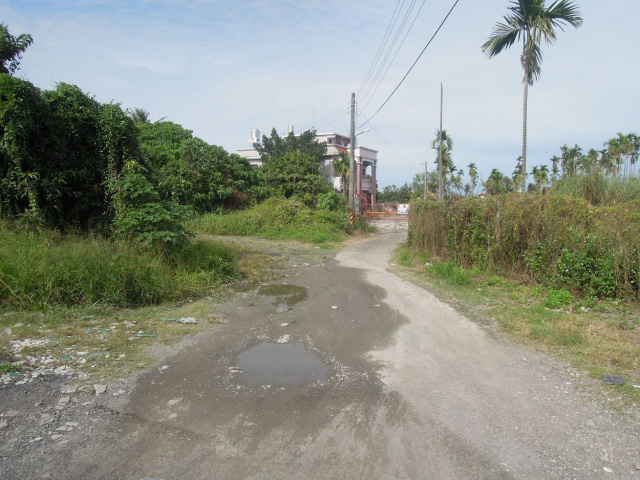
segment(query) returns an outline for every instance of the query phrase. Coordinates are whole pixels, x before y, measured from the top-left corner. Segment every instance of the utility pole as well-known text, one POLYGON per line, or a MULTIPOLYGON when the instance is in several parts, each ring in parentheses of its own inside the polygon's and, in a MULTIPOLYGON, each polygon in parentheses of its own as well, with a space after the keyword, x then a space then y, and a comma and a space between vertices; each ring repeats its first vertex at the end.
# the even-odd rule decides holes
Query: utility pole
POLYGON ((438 167, 439 165, 439 199, 442 200, 443 198, 444 183, 443 178, 443 136, 442 123, 443 101, 443 87, 441 81, 441 94, 440 117, 439 144, 438 167))
POLYGON ((349 207, 353 209, 355 208, 355 177, 356 173, 355 156, 355 93, 351 93, 351 109, 350 132, 350 160, 349 183, 349 207))
POLYGON ((427 198, 427 162, 425 158, 424 167, 424 199, 426 202, 427 198))

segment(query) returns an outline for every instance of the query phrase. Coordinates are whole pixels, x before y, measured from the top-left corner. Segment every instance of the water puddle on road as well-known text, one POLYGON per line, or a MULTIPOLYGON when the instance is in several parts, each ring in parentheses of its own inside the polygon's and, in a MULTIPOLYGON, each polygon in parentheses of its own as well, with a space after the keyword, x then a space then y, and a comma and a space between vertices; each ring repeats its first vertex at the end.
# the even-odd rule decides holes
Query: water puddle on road
POLYGON ((294 285, 284 284, 279 285, 264 285, 260 286, 257 292, 260 295, 268 297, 275 297, 272 303, 276 308, 276 313, 282 313, 288 311, 295 305, 308 299, 308 294, 306 288, 294 285))
POLYGON ((328 366, 314 353, 305 347, 302 342, 288 343, 282 344, 265 342, 257 345, 237 355, 236 360, 236 365, 243 373, 238 377, 241 382, 250 385, 261 385, 288 386, 312 383, 325 377, 328 371, 328 366))

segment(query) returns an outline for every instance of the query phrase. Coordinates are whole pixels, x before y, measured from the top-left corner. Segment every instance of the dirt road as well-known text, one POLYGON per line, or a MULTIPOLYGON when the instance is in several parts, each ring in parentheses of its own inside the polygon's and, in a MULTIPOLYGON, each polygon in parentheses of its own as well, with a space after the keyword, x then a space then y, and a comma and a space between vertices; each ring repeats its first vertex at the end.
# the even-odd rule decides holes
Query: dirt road
POLYGON ((473 323, 422 289, 388 271, 392 249, 407 236, 397 225, 375 237, 350 246, 333 258, 317 252, 309 257, 283 256, 287 276, 278 282, 244 288, 232 301, 217 307, 222 324, 179 345, 153 369, 140 376, 128 398, 110 406, 112 414, 102 428, 73 449, 61 450, 38 471, 21 471, 21 478, 201 479, 527 479, 640 479, 640 423, 615 413, 592 401, 594 383, 560 362, 510 343, 493 332, 492 326, 473 323))

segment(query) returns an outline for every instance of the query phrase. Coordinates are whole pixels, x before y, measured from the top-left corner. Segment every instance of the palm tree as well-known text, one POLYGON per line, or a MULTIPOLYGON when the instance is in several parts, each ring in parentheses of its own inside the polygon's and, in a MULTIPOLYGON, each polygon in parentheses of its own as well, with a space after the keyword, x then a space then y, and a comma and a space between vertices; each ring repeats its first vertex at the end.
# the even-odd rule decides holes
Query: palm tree
MULTIPOLYGON (((435 131, 436 136, 432 143, 432 148, 438 152, 436 160, 437 170, 441 179, 440 184, 442 184, 443 180, 447 178, 448 173, 452 172, 456 169, 451 159, 451 151, 453 147, 453 139, 448 135, 446 130, 442 130, 442 136, 440 130, 435 131), (442 149, 440 149, 440 137, 442 140, 442 149), (442 151, 442 157, 440 160, 440 151, 442 151), (440 169, 440 161, 441 159, 442 169, 440 169)), ((440 191, 439 194, 439 198, 442 198, 444 192, 440 191)), ((439 189, 444 190, 444 188, 439 187, 439 189)))
POLYGON ((539 78, 541 71, 542 53, 540 46, 542 39, 547 44, 553 44, 556 39, 556 27, 562 30, 565 23, 577 28, 583 24, 576 5, 568 0, 556 0, 546 9, 545 0, 513 0, 509 9, 511 13, 504 17, 504 23, 497 23, 492 34, 482 47, 483 52, 492 58, 522 39, 523 50, 520 58, 524 73, 523 82, 524 86, 523 109, 522 174, 520 190, 524 191, 526 186, 526 159, 528 86, 532 85, 539 78))
POLYGON ((478 174, 477 167, 475 163, 471 163, 466 167, 469 169, 468 172, 470 180, 470 190, 471 196, 473 196, 477 183, 478 178, 478 174))
POLYGON ((349 179, 350 161, 350 157, 346 153, 340 152, 339 157, 334 159, 332 163, 334 176, 340 177, 341 181, 341 187, 345 198, 349 199, 349 179))
POLYGON ((554 155, 551 159, 552 164, 551 181, 553 184, 558 176, 559 172, 558 163, 559 163, 561 159, 556 155, 554 155))

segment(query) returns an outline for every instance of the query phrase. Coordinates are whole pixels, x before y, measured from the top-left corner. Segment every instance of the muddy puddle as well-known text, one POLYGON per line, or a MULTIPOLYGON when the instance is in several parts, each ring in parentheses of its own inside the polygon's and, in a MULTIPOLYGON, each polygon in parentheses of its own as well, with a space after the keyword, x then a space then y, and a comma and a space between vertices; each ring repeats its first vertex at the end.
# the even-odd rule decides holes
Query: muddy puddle
POLYGON ((270 304, 274 306, 277 313, 282 313, 292 309, 293 306, 308 299, 307 289, 301 286, 285 284, 274 284, 270 285, 263 285, 259 286, 251 285, 240 285, 233 290, 240 293, 254 292, 258 295, 265 297, 272 297, 270 304))
POLYGON ((305 347, 302 342, 286 343, 282 344, 265 342, 256 345, 237 355, 236 360, 236 365, 242 372, 238 378, 243 383, 250 385, 288 386, 313 383, 324 378, 329 370, 328 366, 313 352, 305 347))

